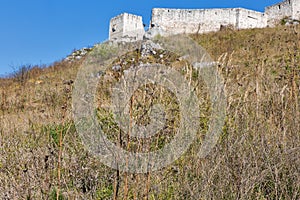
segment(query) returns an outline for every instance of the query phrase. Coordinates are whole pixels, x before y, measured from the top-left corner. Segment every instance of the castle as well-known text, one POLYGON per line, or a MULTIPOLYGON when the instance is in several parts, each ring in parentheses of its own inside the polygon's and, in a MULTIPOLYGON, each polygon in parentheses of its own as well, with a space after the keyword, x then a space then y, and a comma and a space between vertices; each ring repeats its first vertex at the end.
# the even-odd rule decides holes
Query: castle
POLYGON ((128 41, 141 40, 145 37, 151 38, 158 34, 164 36, 178 34, 204 33, 218 31, 225 27, 238 30, 240 29, 261 28, 274 26, 279 23, 283 19, 285 18, 296 21, 300 19, 300 0, 287 0, 265 8, 265 13, 242 8, 210 9, 176 9, 154 8, 152 11, 152 16, 148 31, 146 32, 143 24, 142 17, 131 14, 124 13, 115 17, 110 20, 109 36, 109 40, 123 40, 128 41))

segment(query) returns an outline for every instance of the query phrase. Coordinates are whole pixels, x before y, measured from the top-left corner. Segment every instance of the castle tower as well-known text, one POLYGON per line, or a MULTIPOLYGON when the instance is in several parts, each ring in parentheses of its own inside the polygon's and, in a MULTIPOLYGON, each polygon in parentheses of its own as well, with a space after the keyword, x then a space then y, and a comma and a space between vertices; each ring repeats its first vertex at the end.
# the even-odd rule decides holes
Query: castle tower
POLYGON ((265 13, 267 16, 268 25, 273 26, 279 23, 281 22, 279 21, 286 17, 289 18, 296 20, 299 20, 300 18, 300 0, 285 0, 281 2, 271 6, 265 8, 265 13))
POLYGON ((135 40, 142 40, 145 33, 145 32, 141 16, 134 15, 132 14, 124 13, 115 17, 110 20, 109 36, 109 40, 120 39, 125 38, 135 40))

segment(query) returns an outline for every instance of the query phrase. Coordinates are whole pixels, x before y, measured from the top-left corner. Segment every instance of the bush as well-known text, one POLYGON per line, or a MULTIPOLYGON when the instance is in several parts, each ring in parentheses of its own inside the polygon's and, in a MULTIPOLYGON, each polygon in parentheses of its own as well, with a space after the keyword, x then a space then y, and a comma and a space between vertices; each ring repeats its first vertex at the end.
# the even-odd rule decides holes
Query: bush
POLYGON ((11 76, 15 81, 20 83, 21 84, 27 83, 25 82, 34 76, 34 75, 38 75, 40 73, 41 69, 39 66, 25 65, 23 65, 18 68, 14 70, 14 71, 11 75, 11 76))

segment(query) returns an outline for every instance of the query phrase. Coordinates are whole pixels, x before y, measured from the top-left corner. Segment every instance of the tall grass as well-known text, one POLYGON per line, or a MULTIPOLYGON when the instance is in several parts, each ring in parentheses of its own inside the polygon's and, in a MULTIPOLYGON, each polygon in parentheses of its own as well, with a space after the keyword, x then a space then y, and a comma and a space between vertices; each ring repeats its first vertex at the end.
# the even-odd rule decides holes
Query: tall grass
MULTIPOLYGON (((73 85, 71 80, 75 80, 77 71, 82 61, 70 62, 59 62, 50 67, 39 70, 33 75, 27 76, 28 71, 14 79, 0 79, 0 198, 5 199, 113 199, 173 199, 300 199, 300 125, 299 121, 300 61, 299 27, 293 26, 287 27, 281 26, 274 28, 235 31, 225 31, 202 35, 192 35, 191 37, 207 50, 219 64, 218 69, 224 78, 227 101, 227 113, 223 133, 214 149, 207 158, 199 159, 197 153, 206 131, 210 112, 209 96, 203 83, 199 83, 198 95, 201 100, 201 108, 200 129, 196 140, 187 152, 173 164, 159 171, 143 175, 127 174, 113 170, 105 166, 85 149, 76 130, 72 119, 71 96, 73 85)), ((162 103, 166 108, 171 110, 166 131, 147 141, 130 140, 124 131, 120 133, 108 110, 104 110, 109 101, 109 86, 121 76, 122 72, 116 72, 109 68, 105 71, 107 80, 99 83, 99 121, 105 130, 109 139, 119 145, 132 151, 157 150, 172 139, 178 122, 176 97, 161 88, 150 85, 136 92, 132 102, 132 118, 141 119, 140 123, 147 123, 149 119, 140 113, 145 112, 140 105, 148 106, 154 101, 162 103)), ((134 52, 114 62, 126 62, 125 68, 140 62, 157 62, 171 66, 185 74, 190 68, 189 64, 173 55, 163 51, 145 58, 139 58, 139 52, 134 52), (162 59, 158 54, 164 54, 162 59)))

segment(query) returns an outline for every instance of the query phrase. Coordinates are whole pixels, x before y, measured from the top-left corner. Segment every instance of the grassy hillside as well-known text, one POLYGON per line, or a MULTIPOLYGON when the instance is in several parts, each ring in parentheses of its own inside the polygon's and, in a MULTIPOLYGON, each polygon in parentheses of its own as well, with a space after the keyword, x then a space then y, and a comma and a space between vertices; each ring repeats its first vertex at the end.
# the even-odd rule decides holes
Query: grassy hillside
MULTIPOLYGON (((196 155, 209 121, 210 106, 204 84, 198 94, 202 101, 200 125, 197 141, 191 147, 188 152, 173 164, 160 171, 141 175, 121 173, 105 166, 85 149, 75 128, 72 116, 71 97, 77 72, 85 58, 72 62, 66 61, 58 62, 48 68, 33 67, 29 69, 25 67, 16 72, 12 78, 0 79, 0 199, 110 199, 114 198, 121 199, 300 199, 300 111, 299 107, 300 95, 300 27, 281 26, 274 28, 234 31, 229 30, 202 35, 192 35, 191 37, 209 52, 212 58, 220 63, 218 69, 224 79, 227 100, 226 119, 222 135, 213 151, 207 158, 199 160, 196 155)), ((138 151, 145 145, 151 150, 159 148, 172 139, 178 119, 176 113, 171 113, 166 135, 161 134, 146 142, 131 141, 131 150, 138 151)), ((133 52, 123 59, 128 59, 128 66, 141 62, 154 62, 163 63, 177 69, 188 68, 188 64, 171 54, 164 54, 164 61, 157 55, 138 60, 140 52, 133 52)), ((136 98, 132 104, 134 109, 138 109, 138 102, 152 97, 172 110, 176 104, 171 94, 149 85, 150 90, 140 99, 136 98), (163 93, 163 101, 159 99, 163 93), (157 94, 154 98, 152 94, 157 94)), ((118 135, 114 135, 118 129, 106 111, 99 109, 99 119, 105 126, 113 141, 117 143, 118 135)), ((106 91, 110 84, 104 81, 99 84, 100 107, 111 95, 106 91)), ((110 65, 105 73, 115 80, 122 74, 113 72, 110 65)), ((124 147, 128 146, 129 140, 124 139, 124 147)), ((121 137, 127 138, 126 133, 122 133, 121 137)), ((145 100, 144 105, 150 105, 145 100)))

